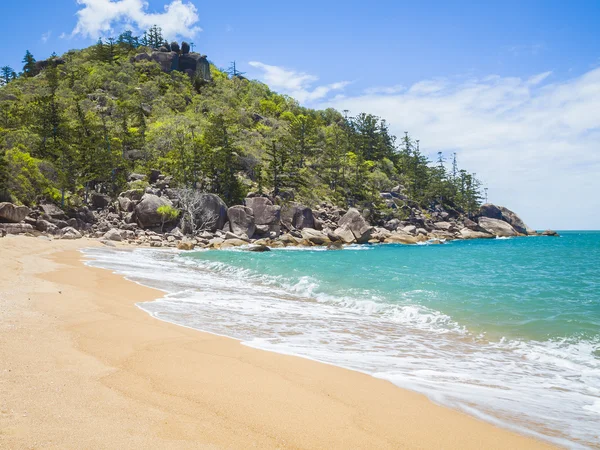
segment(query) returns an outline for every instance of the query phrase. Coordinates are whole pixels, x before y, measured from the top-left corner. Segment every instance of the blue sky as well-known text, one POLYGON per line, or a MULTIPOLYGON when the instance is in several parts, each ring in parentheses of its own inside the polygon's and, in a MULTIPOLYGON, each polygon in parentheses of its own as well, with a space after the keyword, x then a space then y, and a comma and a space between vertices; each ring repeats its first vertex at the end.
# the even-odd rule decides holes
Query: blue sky
POLYGON ((534 227, 600 229, 600 61, 600 1, 402 2, 311 1, 298 2, 248 1, 207 2, 176 0, 155 0, 145 3, 140 0, 24 0, 0 5, 0 27, 6 38, 0 63, 20 68, 23 54, 28 48, 37 59, 94 43, 98 36, 116 34, 124 27, 143 29, 157 21, 172 38, 188 38, 217 65, 224 67, 234 59, 247 75, 265 81, 276 90, 296 96, 306 105, 372 112, 386 118, 397 135, 407 130, 420 139, 425 152, 457 152, 461 165, 481 177, 489 189, 490 200, 516 210, 534 227))

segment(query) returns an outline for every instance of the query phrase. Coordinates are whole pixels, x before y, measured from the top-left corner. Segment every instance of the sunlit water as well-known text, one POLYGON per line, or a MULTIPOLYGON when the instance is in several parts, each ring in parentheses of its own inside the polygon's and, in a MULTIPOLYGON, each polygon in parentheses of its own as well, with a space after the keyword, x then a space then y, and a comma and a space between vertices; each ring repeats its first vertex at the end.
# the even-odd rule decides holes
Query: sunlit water
POLYGON ((424 393, 436 402, 462 410, 487 420, 571 448, 600 448, 600 232, 568 232, 560 238, 540 237, 454 242, 445 245, 417 246, 387 245, 349 248, 341 251, 281 249, 266 253, 235 251, 210 251, 188 252, 142 249, 131 252, 108 249, 85 250, 93 265, 111 269, 135 281, 167 291, 165 298, 138 306, 161 320, 240 339, 247 345, 273 351, 303 356, 372 374, 402 387, 424 393))

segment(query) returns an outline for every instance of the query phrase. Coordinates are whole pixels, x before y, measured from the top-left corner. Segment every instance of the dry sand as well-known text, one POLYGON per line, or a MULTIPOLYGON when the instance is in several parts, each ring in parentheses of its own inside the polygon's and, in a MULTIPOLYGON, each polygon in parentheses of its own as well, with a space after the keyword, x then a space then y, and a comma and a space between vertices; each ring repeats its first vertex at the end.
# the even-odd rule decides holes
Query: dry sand
POLYGON ((369 376, 308 360, 248 348, 233 340, 158 321, 134 306, 135 302, 152 300, 162 293, 138 285, 108 271, 82 265, 80 248, 101 245, 93 240, 57 241, 11 236, 0 239, 0 449, 105 449, 249 449, 294 448, 313 449, 520 449, 551 448, 544 443, 504 430, 461 413, 434 404, 425 397, 369 376))

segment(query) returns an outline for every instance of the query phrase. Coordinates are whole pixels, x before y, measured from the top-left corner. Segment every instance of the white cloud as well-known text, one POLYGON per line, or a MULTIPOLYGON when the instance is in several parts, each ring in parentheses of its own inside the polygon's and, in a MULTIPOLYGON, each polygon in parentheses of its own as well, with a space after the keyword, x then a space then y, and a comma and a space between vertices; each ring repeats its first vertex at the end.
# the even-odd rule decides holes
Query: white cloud
POLYGON ((406 86, 399 84, 392 86, 381 86, 371 87, 364 90, 364 94, 370 95, 379 94, 396 94, 406 90, 406 86))
POLYGON ((138 31, 145 30, 156 24, 161 27, 166 38, 171 39, 178 36, 187 37, 193 37, 202 30, 197 25, 199 19, 196 7, 192 3, 175 0, 164 6, 164 13, 151 13, 147 11, 148 3, 142 0, 77 0, 78 4, 84 6, 77 13, 78 21, 72 35, 80 35, 94 39, 107 34, 113 34, 124 28, 132 28, 138 31))
POLYGON ((266 64, 259 62, 253 61, 248 64, 261 71, 259 78, 275 91, 290 95, 302 103, 320 100, 326 97, 330 92, 343 90, 350 82, 344 81, 314 87, 314 84, 318 81, 318 77, 303 72, 299 72, 281 67, 266 64))
POLYGON ((512 208, 534 227, 575 228, 600 229, 600 113, 600 67, 561 83, 546 83, 552 72, 547 72, 528 78, 490 76, 482 79, 425 80, 415 84, 407 90, 389 94, 380 88, 358 96, 339 97, 319 102, 319 107, 331 106, 356 113, 363 111, 373 113, 387 120, 396 135, 402 136, 405 129, 421 141, 421 149, 433 155, 440 150, 447 154, 457 152, 460 166, 478 175, 489 188, 489 200, 512 208))
POLYGON ((41 35, 41 41, 42 43, 46 43, 48 41, 52 34, 52 31, 50 30, 41 35))

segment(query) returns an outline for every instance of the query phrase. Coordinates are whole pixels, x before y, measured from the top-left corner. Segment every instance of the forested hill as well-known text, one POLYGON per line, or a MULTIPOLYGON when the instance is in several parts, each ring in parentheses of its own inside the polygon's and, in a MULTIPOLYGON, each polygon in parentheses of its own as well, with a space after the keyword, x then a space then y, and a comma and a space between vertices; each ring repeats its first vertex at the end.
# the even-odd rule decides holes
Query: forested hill
POLYGON ((290 97, 273 92, 263 83, 246 79, 237 72, 218 69, 187 44, 165 43, 157 26, 138 38, 129 32, 82 50, 76 50, 39 62, 27 51, 21 74, 3 66, 0 93, 0 194, 1 200, 30 205, 52 202, 66 209, 82 206, 91 190, 113 196, 131 187, 143 187, 145 181, 129 181, 131 173, 148 174, 155 169, 170 177, 172 187, 190 187, 217 194, 229 205, 240 203, 249 192, 269 194, 283 202, 293 199, 309 206, 324 202, 342 207, 355 206, 371 211, 375 219, 405 218, 415 206, 427 210, 439 205, 469 214, 476 212, 480 202, 480 184, 471 174, 456 167, 456 161, 430 161, 420 152, 418 143, 407 134, 398 139, 390 133, 386 120, 369 114, 348 115, 332 109, 316 110, 306 108, 290 97), (410 206, 386 204, 381 193, 395 188, 410 206))

